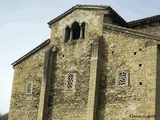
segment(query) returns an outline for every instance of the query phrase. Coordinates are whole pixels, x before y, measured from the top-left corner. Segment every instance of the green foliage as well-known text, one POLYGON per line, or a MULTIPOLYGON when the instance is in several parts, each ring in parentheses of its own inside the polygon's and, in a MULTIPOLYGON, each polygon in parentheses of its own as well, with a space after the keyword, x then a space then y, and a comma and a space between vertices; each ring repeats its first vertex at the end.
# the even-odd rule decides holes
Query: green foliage
POLYGON ((8 113, 4 114, 1 114, 0 112, 0 120, 8 120, 8 113))

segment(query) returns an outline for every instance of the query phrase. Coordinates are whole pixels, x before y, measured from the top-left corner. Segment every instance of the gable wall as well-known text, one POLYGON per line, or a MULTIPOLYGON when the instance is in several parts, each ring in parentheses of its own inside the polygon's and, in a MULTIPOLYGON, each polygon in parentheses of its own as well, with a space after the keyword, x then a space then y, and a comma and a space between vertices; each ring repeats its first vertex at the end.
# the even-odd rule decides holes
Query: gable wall
POLYGON ((89 87, 90 69, 91 49, 91 45, 90 47, 91 40, 95 40, 99 39, 100 36, 102 36, 103 21, 103 17, 104 11, 88 10, 76 10, 62 19, 53 24, 51 30, 51 39, 52 43, 57 45, 58 52, 56 61, 53 66, 54 71, 53 72, 53 80, 52 78, 53 83, 51 86, 51 90, 50 94, 51 104, 49 115, 49 119, 78 120, 83 120, 87 119, 87 113, 88 95, 89 87), (80 39, 74 42, 71 42, 63 43, 64 40, 65 30, 66 27, 71 25, 75 21, 76 21, 80 23, 85 22, 85 39, 80 39), (66 81, 65 81, 67 73, 73 71, 77 72, 76 73, 76 82, 75 91, 71 92, 66 91, 65 87, 66 81))
POLYGON ((88 40, 89 38, 93 38, 94 36, 98 37, 96 36, 101 36, 102 34, 103 26, 102 22, 103 24, 103 15, 107 13, 107 11, 93 10, 84 10, 78 9, 76 10, 64 17, 58 21, 51 25, 51 37, 50 37, 52 42, 55 44, 59 44, 64 42, 65 29, 67 26, 71 26, 73 22, 78 21, 76 22, 81 23, 85 22, 86 24, 86 39, 88 40))
POLYGON ((48 46, 45 47, 29 57, 14 67, 14 77, 13 82, 11 99, 10 103, 9 120, 19 120, 17 119, 24 120, 36 120, 38 115, 37 116, 38 112, 39 104, 40 99, 41 85, 43 77, 43 71, 44 59, 44 55, 46 51, 48 48, 48 46), (26 94, 26 87, 28 82, 32 82, 33 83, 33 87, 32 94, 26 94))

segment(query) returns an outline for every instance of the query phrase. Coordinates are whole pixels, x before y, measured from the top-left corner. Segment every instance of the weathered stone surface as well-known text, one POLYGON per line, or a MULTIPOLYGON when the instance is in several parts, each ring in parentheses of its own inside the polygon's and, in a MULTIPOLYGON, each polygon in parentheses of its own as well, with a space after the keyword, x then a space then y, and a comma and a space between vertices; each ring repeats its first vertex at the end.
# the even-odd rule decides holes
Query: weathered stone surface
POLYGON ((158 35, 160 35, 160 23, 155 23, 155 25, 153 25, 143 28, 143 26, 141 30, 148 33, 152 33, 158 35))
POLYGON ((114 118, 119 120, 126 119, 128 120, 131 119, 130 114, 139 115, 155 115, 155 94, 156 71, 157 49, 156 45, 145 47, 145 42, 150 41, 150 39, 139 37, 134 36, 124 33, 117 32, 106 30, 103 35, 104 39, 101 41, 103 42, 101 50, 103 51, 100 58, 101 62, 100 83, 100 91, 98 119, 101 120, 106 120, 104 119, 110 120, 114 118), (119 87, 115 86, 116 77, 116 73, 117 69, 122 67, 123 68, 128 68, 129 72, 130 72, 129 77, 129 86, 119 87), (153 89, 152 93, 148 93, 150 89, 153 89), (143 65, 140 68, 139 64, 143 65), (142 85, 139 83, 142 82, 142 85))
POLYGON ((44 56, 45 50, 46 52, 47 46, 40 51, 26 59, 19 64, 14 67, 14 79, 12 88, 12 92, 10 108, 9 119, 11 120, 15 120, 19 119, 24 120, 30 120, 37 119, 37 112, 38 112, 40 96, 41 86, 43 75, 44 56), (33 82, 33 87, 32 94, 26 94, 26 86, 28 82, 33 82))
POLYGON ((70 14, 59 21, 51 28, 51 40, 55 45, 56 43, 59 53, 57 57, 56 62, 53 69, 54 69, 53 74, 54 75, 53 82, 51 89, 54 92, 50 92, 50 95, 52 99, 52 103, 50 109, 51 110, 49 113, 49 118, 54 119, 60 119, 67 120, 71 119, 78 120, 83 120, 87 119, 87 111, 88 95, 89 85, 90 71, 91 51, 90 40, 95 40, 99 39, 99 36, 102 36, 103 18, 103 11, 98 11, 92 10, 94 11, 82 10, 76 10, 70 14), (64 35, 66 26, 71 26, 74 21, 81 23, 85 22, 85 39, 80 39, 74 42, 64 44, 64 35), (73 71, 71 70, 75 70, 77 74, 76 85, 76 91, 74 92, 69 92, 65 91, 64 85, 65 81, 65 74, 69 71, 73 71), (57 113, 62 113, 60 114, 57 113))
MULTIPOLYGON (((160 108, 159 106, 160 100, 160 84, 159 79, 160 65, 159 44, 158 37, 140 32, 136 30, 133 30, 119 26, 115 26, 104 27, 104 22, 112 24, 122 25, 122 20, 118 21, 117 16, 114 20, 113 16, 107 15, 111 13, 106 9, 89 8, 85 9, 76 9, 73 11, 54 22, 54 24, 50 25, 51 29, 50 43, 18 63, 14 67, 14 76, 11 100, 9 116, 9 120, 87 120, 119 120, 146 119, 155 119, 155 114, 158 120, 160 108), (70 40, 64 44, 65 36, 65 31, 67 26, 70 28, 75 21, 80 24, 85 23, 85 38, 81 38, 74 40, 68 39, 70 40), (119 86, 119 71, 126 71, 126 82, 125 86, 119 86), (73 74, 73 78, 74 90, 67 89, 68 79, 68 74, 73 74), (32 94, 26 94, 26 87, 28 82, 33 83, 33 87, 32 94), (52 51, 51 55, 48 51, 52 51)), ((159 23, 151 26, 148 25, 141 28, 142 26, 139 27, 142 31, 151 32, 159 35, 159 23)))

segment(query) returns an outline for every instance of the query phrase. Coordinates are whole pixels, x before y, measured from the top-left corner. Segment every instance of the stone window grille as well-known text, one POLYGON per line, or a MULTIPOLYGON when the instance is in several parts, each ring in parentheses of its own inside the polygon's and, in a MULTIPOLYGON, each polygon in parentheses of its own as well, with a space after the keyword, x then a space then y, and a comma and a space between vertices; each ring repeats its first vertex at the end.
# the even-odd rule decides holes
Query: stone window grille
POLYGON ((28 82, 26 88, 26 94, 32 94, 33 84, 32 82, 28 82))
POLYGON ((118 70, 116 74, 116 84, 114 85, 119 86, 121 87, 122 86, 129 86, 129 70, 118 70))
POLYGON ((119 86, 125 86, 126 82, 126 72, 124 71, 120 72, 119 71, 119 76, 118 80, 119 86))
POLYGON ((66 77, 66 89, 67 91, 71 91, 75 90, 76 74, 77 73, 68 73, 66 77))

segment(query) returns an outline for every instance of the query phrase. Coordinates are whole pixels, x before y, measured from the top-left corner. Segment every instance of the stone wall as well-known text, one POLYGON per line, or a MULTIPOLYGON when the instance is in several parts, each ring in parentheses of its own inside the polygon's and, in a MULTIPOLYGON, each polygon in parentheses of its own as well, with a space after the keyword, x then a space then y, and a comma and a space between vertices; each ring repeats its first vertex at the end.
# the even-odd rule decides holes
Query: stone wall
MULTIPOLYGON (((86 42, 79 42, 75 43, 72 43, 65 46, 63 54, 57 54, 56 62, 54 62, 53 67, 53 72, 52 74, 53 76, 51 84, 49 103, 49 119, 60 119, 67 120, 72 119, 77 120, 86 118, 86 110, 88 98, 88 86, 89 78, 90 58, 90 48, 87 48, 87 46, 86 42), (71 91, 67 91, 66 88, 66 78, 68 78, 67 74, 69 73, 76 73, 76 77, 75 90, 71 91)), ((56 47, 59 48, 59 46, 56 47)))
POLYGON ((149 33, 155 34, 156 35, 160 35, 160 23, 159 25, 151 26, 150 26, 146 28, 142 29, 142 31, 149 33))
POLYGON ((9 120, 15 120, 19 119, 24 120, 31 120, 39 118, 42 119, 41 114, 46 115, 47 119, 62 119, 64 120, 73 119, 75 120, 86 119, 87 115, 88 89, 89 90, 90 67, 91 51, 91 45, 93 41, 98 39, 102 36, 103 26, 103 15, 107 12, 92 10, 94 11, 82 10, 75 10, 70 14, 66 16, 62 19, 58 21, 51 26, 51 41, 50 46, 55 45, 57 49, 55 58, 53 58, 52 72, 51 74, 52 78, 51 81, 50 88, 46 88, 50 91, 49 92, 45 91, 45 80, 44 82, 46 76, 44 75, 45 53, 50 47, 48 46, 38 51, 21 62, 14 67, 14 76, 12 92, 10 109, 9 120), (64 43, 65 30, 66 26, 70 26, 76 21, 79 23, 85 22, 85 38, 72 41, 73 42, 64 43), (66 91, 66 82, 67 74, 71 72, 76 73, 76 77, 75 90, 71 91, 66 91), (33 89, 32 94, 26 94, 26 87, 28 82, 33 82, 33 89), (43 101, 43 96, 47 96, 47 101, 43 101), (44 110, 47 106, 48 113, 46 114, 44 110), (43 90, 45 93, 42 96, 43 90))
POLYGON ((43 76, 44 55, 44 54, 47 48, 48 47, 46 47, 45 47, 39 51, 35 52, 37 53, 30 56, 30 57, 24 60, 19 64, 14 67, 14 78, 13 82, 10 108, 9 115, 9 120, 36 120, 38 115, 39 101, 41 88, 41 84, 43 76), (29 82, 33 83, 33 87, 32 94, 26 94, 26 87, 28 82, 29 82))
MULTIPOLYGON (((11 100, 9 119, 14 120, 20 119, 21 120, 40 120, 44 119, 53 120, 51 119, 60 120, 85 120, 90 118, 89 114, 94 116, 90 111, 97 112, 97 120, 123 120, 136 119, 135 116, 141 115, 141 119, 149 117, 150 119, 154 119, 156 111, 158 115, 159 108, 154 106, 159 106, 159 84, 157 84, 157 90, 156 87, 156 82, 159 83, 159 65, 158 61, 160 56, 157 53, 157 42, 146 37, 142 37, 118 31, 118 32, 107 29, 108 28, 103 29, 103 22, 113 23, 113 21, 106 15, 109 11, 99 10, 87 10, 77 9, 72 12, 50 26, 51 28, 51 43, 47 46, 41 49, 18 64, 14 68, 14 77, 11 100), (84 21, 85 25, 85 37, 74 40, 70 40, 64 43, 65 37, 65 30, 67 26, 71 27, 74 22, 77 22, 81 25, 84 21), (127 82, 126 86, 118 86, 118 71, 127 71, 127 82), (67 87, 68 74, 75 74, 73 84, 75 85, 72 90, 68 90, 67 87), (32 94, 26 94, 26 86, 28 82, 33 83, 33 89, 32 94), (94 99, 97 93, 99 94, 98 100, 98 104, 94 103, 94 99), (98 79, 99 79, 99 93, 96 92, 97 87, 95 87, 98 79), (50 56, 49 50, 53 52, 52 49, 55 49, 53 56, 50 56), (92 45, 97 42, 97 46, 93 49, 92 45), (91 84, 91 77, 95 84, 91 84), (97 106, 98 106, 98 110, 93 110, 97 106), (95 90, 92 95, 92 88, 95 90), (96 55, 92 55, 91 53, 97 53, 96 55), (93 102, 93 104, 92 103, 88 105, 88 102, 93 102), (55 47, 51 49, 51 45, 55 47), (94 76, 94 72, 98 74, 94 76), (106 16, 104 19, 104 13, 106 16), (157 96, 157 102, 156 99, 156 94, 157 96), (91 111, 91 107, 93 107, 91 111)), ((154 26, 150 28, 141 29, 152 33, 159 34, 159 26, 154 26)))
POLYGON ((99 39, 100 36, 102 36, 103 21, 103 17, 104 11, 100 11, 92 10, 94 11, 82 10, 76 10, 62 19, 53 24, 51 28, 51 42, 57 46, 57 52, 58 50, 56 61, 53 66, 53 76, 51 88, 50 93, 50 101, 49 115, 49 119, 53 119, 74 120, 86 120, 87 118, 87 111, 88 97, 89 85, 90 71, 91 49, 91 45, 93 41, 99 39), (65 29, 67 26, 71 26, 73 22, 75 22, 76 21, 81 24, 81 23, 85 22, 85 39, 81 39, 75 40, 71 42, 64 43, 65 29), (66 74, 71 72, 72 74, 72 72, 76 73, 76 81, 75 90, 73 91, 67 91, 65 87, 66 81, 66 74))
POLYGON ((69 26, 71 27, 72 23, 74 23, 76 21, 81 24, 81 23, 85 22, 85 40, 89 40, 97 38, 97 36, 102 36, 103 26, 103 15, 108 13, 105 11, 101 10, 103 11, 97 10, 99 11, 93 10, 83 10, 77 9, 70 14, 66 16, 62 19, 58 21, 53 24, 52 23, 51 30, 51 42, 54 44, 61 44, 63 51, 63 45, 65 34, 65 29, 68 25, 69 26))
POLYGON ((155 103, 156 81, 156 70, 157 50, 157 46, 155 45, 146 46, 146 42, 151 40, 149 39, 131 35, 125 33, 112 31, 106 29, 103 34, 104 38, 102 41, 102 45, 101 47, 102 53, 100 59, 101 63, 100 78, 100 90, 98 118, 100 120, 121 120, 138 119, 133 117, 140 115, 148 117, 150 115, 150 119, 154 119, 155 113, 155 103), (116 86, 116 81, 118 80, 117 71, 120 70, 128 70, 128 86, 116 86))

